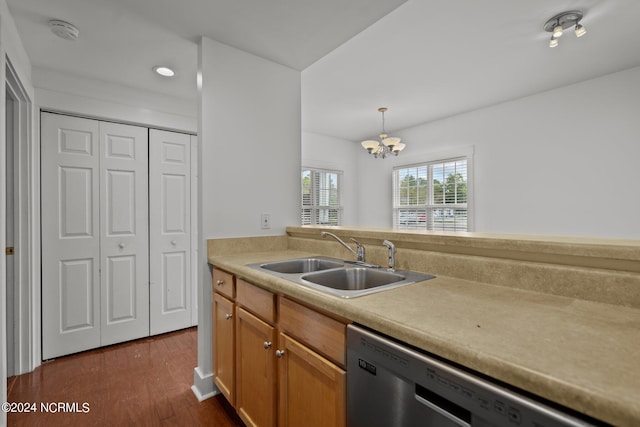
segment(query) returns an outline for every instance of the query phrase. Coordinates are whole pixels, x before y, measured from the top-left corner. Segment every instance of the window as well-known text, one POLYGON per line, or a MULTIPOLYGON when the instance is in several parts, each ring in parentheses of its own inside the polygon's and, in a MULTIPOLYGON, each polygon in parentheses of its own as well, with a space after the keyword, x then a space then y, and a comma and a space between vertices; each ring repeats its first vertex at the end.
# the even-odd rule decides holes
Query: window
POLYGON ((467 158, 456 158, 394 168, 393 176, 394 182, 394 228, 454 231, 468 231, 468 194, 467 158))
POLYGON ((340 188, 342 177, 342 171, 303 168, 302 173, 302 198, 301 221, 302 225, 341 225, 342 219, 341 193, 340 188))

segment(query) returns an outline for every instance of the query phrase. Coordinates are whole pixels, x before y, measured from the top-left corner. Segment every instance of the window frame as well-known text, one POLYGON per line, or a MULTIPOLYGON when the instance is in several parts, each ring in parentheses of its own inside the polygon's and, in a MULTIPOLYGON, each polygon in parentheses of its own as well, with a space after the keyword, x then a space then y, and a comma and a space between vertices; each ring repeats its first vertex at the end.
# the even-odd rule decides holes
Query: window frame
MULTIPOLYGON (((392 225, 393 229, 412 230, 443 231, 457 233, 473 230, 473 149, 447 155, 433 156, 427 160, 409 164, 395 166, 392 171, 392 225), (461 161, 466 161, 466 203, 435 203, 434 196, 434 166, 461 161), (412 168, 426 168, 426 195, 424 203, 409 205, 401 205, 399 201, 400 195, 400 171, 412 168), (438 227, 434 220, 435 211, 442 209, 452 210, 451 215, 454 219, 454 229, 438 227), (456 230, 456 215, 458 210, 466 210, 466 228, 456 230), (403 227, 401 223, 401 214, 405 215, 406 223, 403 227)), ((416 172, 416 178, 420 178, 420 174, 416 172)), ((416 201, 420 201, 418 193, 416 201)))
POLYGON ((300 219, 302 225, 315 225, 338 226, 342 225, 343 217, 342 190, 344 173, 342 170, 313 167, 303 167, 301 169, 301 204, 300 219), (319 198, 318 194, 321 190, 315 184, 319 181, 315 178, 320 174, 336 174, 336 191, 337 205, 315 203, 319 198), (310 171, 310 193, 309 197, 311 204, 305 204, 305 198, 303 181, 304 179, 303 175, 306 171, 310 171), (325 216, 330 219, 326 222, 318 221, 322 211, 326 211, 325 216), (336 218, 335 223, 331 221, 331 211, 335 211, 336 218), (309 211, 307 215, 309 219, 305 222, 305 210, 309 211))

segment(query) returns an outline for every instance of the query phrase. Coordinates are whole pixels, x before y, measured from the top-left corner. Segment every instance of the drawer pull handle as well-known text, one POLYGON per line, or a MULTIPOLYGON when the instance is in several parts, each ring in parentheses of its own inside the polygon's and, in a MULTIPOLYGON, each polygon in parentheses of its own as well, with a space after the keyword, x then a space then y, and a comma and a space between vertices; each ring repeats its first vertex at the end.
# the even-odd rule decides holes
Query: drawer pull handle
POLYGON ((263 344, 263 348, 266 349, 268 349, 272 347, 272 343, 268 341, 265 341, 263 344))
POLYGON ((216 283, 218 286, 222 286, 224 284, 224 280, 222 280, 218 279, 216 283))
POLYGON ((232 314, 225 314, 225 319, 228 320, 229 320, 233 317, 232 314))
POLYGON ((277 358, 282 358, 284 356, 285 352, 284 350, 276 350, 275 354, 277 358))

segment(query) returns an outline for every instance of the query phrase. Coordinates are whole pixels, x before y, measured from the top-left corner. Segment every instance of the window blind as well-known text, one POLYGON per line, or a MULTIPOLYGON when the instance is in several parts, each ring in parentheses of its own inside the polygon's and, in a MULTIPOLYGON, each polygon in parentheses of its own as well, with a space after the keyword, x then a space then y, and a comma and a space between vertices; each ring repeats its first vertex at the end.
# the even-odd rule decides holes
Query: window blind
POLYGON ((305 168, 302 171, 302 197, 301 220, 302 225, 341 225, 342 219, 341 193, 340 189, 342 177, 342 171, 305 168))
POLYGON ((394 168, 393 175, 393 183, 394 193, 393 197, 394 227, 405 229, 418 229, 452 231, 468 231, 468 165, 467 158, 456 158, 394 168))

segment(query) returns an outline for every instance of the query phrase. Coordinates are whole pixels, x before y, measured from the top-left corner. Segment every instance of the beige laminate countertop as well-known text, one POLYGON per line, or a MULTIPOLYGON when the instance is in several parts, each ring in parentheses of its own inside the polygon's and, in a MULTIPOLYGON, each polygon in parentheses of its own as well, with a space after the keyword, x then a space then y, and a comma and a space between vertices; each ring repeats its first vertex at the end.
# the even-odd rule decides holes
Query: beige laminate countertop
POLYGON ((246 266, 246 264, 316 255, 300 251, 285 250, 209 257, 210 263, 273 292, 284 294, 354 321, 494 378, 617 426, 640 426, 640 310, 631 308, 592 302, 441 276, 430 280, 353 299, 345 299, 325 294, 246 266))

